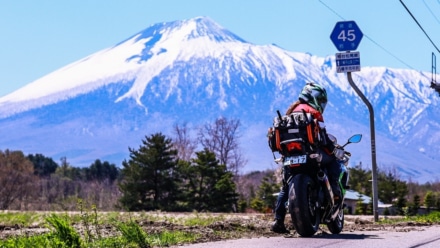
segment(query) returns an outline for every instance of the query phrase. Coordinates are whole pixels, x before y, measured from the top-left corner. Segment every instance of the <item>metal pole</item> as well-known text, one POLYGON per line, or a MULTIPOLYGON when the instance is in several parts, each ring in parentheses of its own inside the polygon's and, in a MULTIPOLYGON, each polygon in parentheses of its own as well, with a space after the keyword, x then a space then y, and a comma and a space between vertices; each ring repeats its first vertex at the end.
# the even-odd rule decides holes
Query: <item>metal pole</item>
POLYGON ((378 200, 377 177, 377 170, 376 159, 375 136, 374 113, 374 112, 373 108, 371 104, 361 91, 359 89, 353 81, 352 77, 351 72, 347 72, 347 77, 350 84, 355 91, 367 106, 370 114, 370 124, 371 144, 372 166, 372 177, 373 199, 373 205, 374 221, 377 222, 378 220, 378 200))

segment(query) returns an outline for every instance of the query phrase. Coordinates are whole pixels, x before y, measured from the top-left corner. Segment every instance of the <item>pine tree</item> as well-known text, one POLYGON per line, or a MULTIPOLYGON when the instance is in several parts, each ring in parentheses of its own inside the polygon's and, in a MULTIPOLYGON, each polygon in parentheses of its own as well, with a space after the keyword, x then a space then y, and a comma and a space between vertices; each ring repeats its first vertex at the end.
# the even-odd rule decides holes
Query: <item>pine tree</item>
POLYGON ((87 180, 92 180, 103 181, 107 180, 111 183, 118 178, 119 174, 119 170, 116 166, 115 164, 111 164, 107 161, 101 162, 98 158, 95 162, 91 164, 89 168, 84 168, 84 170, 85 176, 87 180))
POLYGON ((394 205, 396 208, 396 214, 399 215, 403 215, 405 214, 404 207, 405 209, 407 202, 406 204, 406 199, 403 197, 399 197, 394 205))
POLYGON ((420 202, 421 200, 419 195, 414 195, 412 204, 411 209, 411 215, 417 215, 418 211, 420 207, 420 202))
POLYGON ((433 192, 432 191, 428 191, 425 196, 424 199, 424 204, 427 209, 427 210, 429 213, 431 209, 435 207, 435 196, 433 192))
POLYGON ((156 133, 142 140, 142 144, 138 150, 129 147, 130 155, 130 160, 122 162, 123 167, 122 172, 123 178, 119 185, 119 187, 123 195, 120 199, 120 203, 125 209, 138 211, 141 210, 153 210, 160 209, 165 210, 172 209, 176 200, 176 195, 178 182, 177 170, 176 172, 177 162, 176 157, 177 151, 172 148, 172 143, 171 139, 167 138, 161 133, 156 133))
MULTIPOLYGON (((256 199, 257 199, 262 202, 252 207, 259 207, 261 208, 255 210, 266 212, 265 211, 268 209, 274 209, 274 207, 276 200, 277 196, 274 196, 274 193, 278 193, 279 191, 279 186, 277 182, 275 177, 274 172, 269 173, 263 177, 262 182, 259 188, 258 189, 256 199)), ((259 202, 254 199, 251 201, 254 203, 259 202)))
POLYGON ((363 195, 359 194, 358 197, 355 210, 355 215, 363 215, 365 211, 364 205, 363 201, 362 196, 363 195))
POLYGON ((33 163, 34 167, 34 174, 39 176, 42 177, 46 177, 55 172, 58 167, 58 164, 51 158, 45 157, 44 155, 40 154, 36 154, 34 155, 30 154, 26 157, 33 163))
POLYGON ((361 164, 349 168, 349 182, 350 188, 356 191, 365 195, 372 195, 372 191, 371 176, 371 171, 369 170, 364 170, 362 166, 362 162, 361 164))
POLYGON ((237 205, 237 195, 235 191, 235 185, 233 181, 233 174, 227 170, 225 165, 220 164, 214 153, 205 148, 202 152, 196 152, 196 158, 192 159, 190 163, 183 164, 182 170, 182 174, 186 182, 184 192, 186 192, 186 199, 189 208, 198 211, 227 212, 234 211, 233 207, 237 205))

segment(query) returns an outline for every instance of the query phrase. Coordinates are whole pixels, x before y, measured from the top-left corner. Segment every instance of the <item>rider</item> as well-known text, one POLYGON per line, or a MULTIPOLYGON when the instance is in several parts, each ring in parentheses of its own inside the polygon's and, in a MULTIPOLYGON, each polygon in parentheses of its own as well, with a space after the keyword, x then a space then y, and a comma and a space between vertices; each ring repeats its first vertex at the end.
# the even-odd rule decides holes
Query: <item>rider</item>
MULTIPOLYGON (((323 114, 327 101, 327 96, 325 88, 316 83, 310 82, 305 85, 302 90, 297 101, 290 105, 286 113, 288 115, 295 111, 304 111, 312 114, 314 118, 323 123, 324 122, 322 114, 323 114)), ((335 147, 325 131, 325 127, 322 125, 320 127, 323 139, 318 149, 322 155, 322 166, 327 169, 327 171, 334 196, 335 204, 341 204, 342 198, 341 191, 338 185, 338 178, 341 172, 341 166, 336 159, 337 158, 341 159, 344 155, 344 150, 335 147)), ((288 193, 289 187, 286 182, 283 182, 283 186, 278 196, 275 208, 275 221, 272 226, 271 231, 279 233, 289 233, 284 224, 284 220, 286 213, 286 208, 285 204, 288 198, 288 193)), ((287 179, 286 174, 290 172, 284 168, 284 178, 287 179)))

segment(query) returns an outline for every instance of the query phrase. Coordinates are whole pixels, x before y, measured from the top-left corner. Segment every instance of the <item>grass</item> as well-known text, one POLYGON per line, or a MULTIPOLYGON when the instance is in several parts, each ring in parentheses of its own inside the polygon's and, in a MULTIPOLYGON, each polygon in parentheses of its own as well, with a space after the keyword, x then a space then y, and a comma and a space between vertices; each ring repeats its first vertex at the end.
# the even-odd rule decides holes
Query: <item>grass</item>
MULTIPOLYGON (((167 223, 183 223, 182 218, 171 217, 157 213, 148 213, 143 212, 131 213, 104 212, 99 214, 95 206, 86 206, 82 201, 78 201, 78 212, 74 213, 18 212, 6 212, 0 213, 0 224, 5 226, 32 227, 32 226, 45 227, 49 230, 44 233, 31 235, 23 232, 4 240, 0 240, 0 248, 19 247, 55 247, 59 248, 70 247, 78 248, 89 247, 138 247, 142 248, 157 247, 167 247, 173 245, 196 242, 200 235, 178 230, 166 230, 148 234, 143 229, 139 223, 141 219, 145 223, 152 223, 161 221, 167 223), (104 229, 113 229, 113 235, 108 235, 104 236, 101 231, 104 229), (77 231, 78 226, 81 226, 80 231, 77 231)), ((200 224, 207 225, 215 220, 205 220, 202 218, 196 217, 190 219, 191 225, 196 225, 200 224)))
POLYGON ((413 216, 406 218, 412 220, 419 223, 423 223, 438 224, 440 223, 440 212, 436 211, 434 212, 430 212, 430 213, 426 215, 413 216))
POLYGON ((45 215, 44 213, 32 212, 21 212, 10 211, 6 212, 3 212, 0 216, 0 223, 4 225, 11 226, 16 226, 16 225, 24 227, 36 226, 41 225, 44 221, 45 215))
MULTIPOLYGON (((66 214, 51 214, 45 218, 46 224, 50 230, 48 233, 33 235, 32 236, 22 235, 12 237, 5 240, 0 240, 0 247, 4 248, 15 247, 58 247, 56 248, 67 247, 79 248, 86 247, 137 247, 141 248, 158 247, 167 247, 173 245, 188 243, 192 243, 196 241, 199 235, 188 232, 180 231, 171 231, 167 230, 160 232, 151 234, 147 234, 137 222, 132 220, 124 222, 113 220, 113 224, 121 235, 106 237, 99 235, 92 235, 92 226, 96 224, 95 222, 88 222, 83 235, 80 235, 75 229, 72 224, 70 216, 66 214)), ((90 221, 89 216, 82 214, 83 221, 90 221)), ((16 213, 16 215, 21 215, 21 213, 16 213)))
MULTIPOLYGON (((204 239, 203 234, 193 231, 207 226, 212 231, 209 235, 213 237, 220 237, 224 239, 239 237, 241 232, 254 232, 252 222, 245 224, 236 219, 231 220, 226 214, 193 213, 181 215, 177 213, 145 212, 98 212, 95 206, 86 206, 79 202, 78 207, 78 212, 72 213, 50 212, 0 212, 0 225, 11 227, 17 226, 22 227, 46 227, 46 232, 30 234, 20 227, 19 234, 0 241, 0 248, 19 247, 55 247, 59 248, 68 247, 86 248, 115 247, 127 248, 136 247, 148 248, 153 247, 166 247, 197 242, 204 239)), ((431 212, 431 214, 416 216, 381 219, 381 223, 393 224, 410 221, 422 223, 440 224, 440 212, 431 212)))
POLYGON ((392 218, 388 217, 383 218, 378 222, 385 224, 394 224, 411 221, 413 222, 425 224, 440 224, 440 212, 438 211, 433 211, 429 213, 424 215, 406 216, 392 216, 392 218))

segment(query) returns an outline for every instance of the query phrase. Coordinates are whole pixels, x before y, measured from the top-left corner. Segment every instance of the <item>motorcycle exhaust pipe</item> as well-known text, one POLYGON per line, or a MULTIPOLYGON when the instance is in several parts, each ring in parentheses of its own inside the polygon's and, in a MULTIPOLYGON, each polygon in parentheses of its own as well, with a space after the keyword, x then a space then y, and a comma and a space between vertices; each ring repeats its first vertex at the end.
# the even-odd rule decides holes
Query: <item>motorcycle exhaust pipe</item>
POLYGON ((321 183, 324 189, 326 196, 329 200, 331 202, 331 206, 334 206, 334 199, 333 197, 334 195, 327 176, 324 172, 320 170, 317 175, 318 177, 318 179, 321 183))

